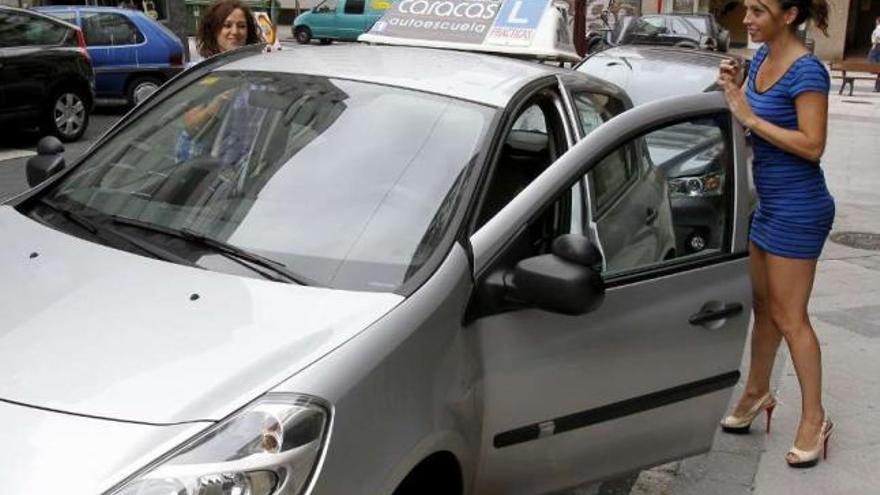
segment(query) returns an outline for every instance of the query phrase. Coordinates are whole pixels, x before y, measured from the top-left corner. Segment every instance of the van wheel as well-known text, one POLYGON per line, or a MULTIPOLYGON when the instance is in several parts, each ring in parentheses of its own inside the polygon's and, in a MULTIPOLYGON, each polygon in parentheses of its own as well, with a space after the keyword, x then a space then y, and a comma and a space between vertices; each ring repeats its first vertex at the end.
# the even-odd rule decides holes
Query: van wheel
POLYGON ((159 79, 153 76, 141 76, 133 79, 129 82, 126 93, 126 98, 129 106, 134 107, 140 103, 153 93, 158 90, 162 83, 159 79))
POLYGON ((87 128, 89 120, 89 111, 86 98, 81 90, 72 88, 62 88, 54 93, 45 110, 41 127, 42 133, 54 135, 64 142, 75 141, 81 137, 87 128))
POLYGON ((294 32, 294 36, 297 42, 301 44, 307 44, 311 42, 312 36, 310 29, 307 27, 301 26, 296 28, 294 32))

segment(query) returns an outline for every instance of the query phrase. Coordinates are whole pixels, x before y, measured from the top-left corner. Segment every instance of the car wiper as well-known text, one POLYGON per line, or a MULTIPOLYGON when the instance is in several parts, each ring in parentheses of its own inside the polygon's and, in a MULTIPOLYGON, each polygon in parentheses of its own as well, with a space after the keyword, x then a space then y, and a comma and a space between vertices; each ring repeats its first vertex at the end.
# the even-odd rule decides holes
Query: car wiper
POLYGON ((39 196, 36 201, 40 204, 45 206, 60 214, 68 220, 78 225, 93 235, 97 238, 107 241, 105 233, 108 232, 154 257, 163 260, 198 268, 203 268, 196 263, 156 246, 152 245, 114 229, 110 229, 98 222, 96 222, 83 215, 71 210, 64 208, 52 201, 39 196))
POLYGON ((182 239, 201 246, 209 248, 258 273, 264 277, 275 281, 314 286, 319 285, 315 281, 287 269, 285 265, 279 262, 254 253, 229 243, 212 238, 186 228, 176 229, 125 217, 110 215, 109 220, 116 224, 129 226, 182 239), (274 274, 266 273, 263 269, 268 270, 274 274))
POLYGON ((99 236, 99 230, 95 223, 79 213, 63 208, 59 205, 49 200, 42 197, 39 197, 35 200, 40 204, 47 207, 60 214, 69 221, 76 224, 93 235, 99 236))

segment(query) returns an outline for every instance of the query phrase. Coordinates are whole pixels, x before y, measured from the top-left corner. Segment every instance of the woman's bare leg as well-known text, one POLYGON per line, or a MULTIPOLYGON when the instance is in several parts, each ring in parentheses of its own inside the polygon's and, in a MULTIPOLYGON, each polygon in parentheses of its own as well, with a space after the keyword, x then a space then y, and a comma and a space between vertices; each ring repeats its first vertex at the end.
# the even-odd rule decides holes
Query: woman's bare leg
POLYGON ((734 415, 741 416, 745 415, 756 402, 769 391, 770 383, 770 378, 782 336, 773 323, 769 309, 769 292, 767 280, 766 253, 750 242, 750 267, 753 297, 754 324, 752 332, 750 360, 748 376, 744 392, 734 410, 734 415))
POLYGON ((785 339, 799 380, 802 398, 802 408, 800 422, 794 446, 803 450, 814 449, 824 415, 821 391, 822 372, 821 365, 821 354, 817 338, 809 320, 807 308, 816 270, 816 260, 792 259, 776 256, 768 253, 765 258, 769 298, 769 310, 772 322, 785 339))

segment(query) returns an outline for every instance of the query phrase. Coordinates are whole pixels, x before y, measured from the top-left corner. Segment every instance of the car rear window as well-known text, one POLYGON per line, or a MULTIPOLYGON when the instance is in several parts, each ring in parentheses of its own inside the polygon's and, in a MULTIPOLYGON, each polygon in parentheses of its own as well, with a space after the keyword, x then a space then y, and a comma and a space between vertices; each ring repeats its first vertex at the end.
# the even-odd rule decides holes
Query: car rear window
POLYGON ((47 46, 61 44, 67 36, 70 28, 39 16, 18 12, 0 11, 0 47, 31 46, 47 46))

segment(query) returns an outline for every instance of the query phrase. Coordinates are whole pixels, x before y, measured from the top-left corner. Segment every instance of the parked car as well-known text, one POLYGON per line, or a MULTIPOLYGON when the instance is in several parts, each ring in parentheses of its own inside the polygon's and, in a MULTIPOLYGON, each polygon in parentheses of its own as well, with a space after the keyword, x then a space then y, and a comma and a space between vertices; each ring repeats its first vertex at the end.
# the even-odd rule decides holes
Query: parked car
MULTIPOLYGON (((67 168, 48 141, 27 165, 32 189, 0 207, 0 293, 5 326, 0 344, 0 436, 11 453, 0 465, 4 493, 224 493, 337 495, 530 494, 551 492, 708 450, 736 381, 749 320, 746 185, 743 135, 720 93, 707 93, 633 107, 621 88, 576 71, 498 56, 499 51, 523 56, 522 46, 482 45, 490 54, 413 47, 353 44, 272 51, 251 46, 206 60, 163 87, 67 168), (707 136, 720 137, 724 242, 690 255, 676 251, 667 180, 653 161, 671 146, 656 147, 656 135, 671 130, 700 138, 677 140, 677 153, 687 153, 707 136), (217 112, 194 129, 192 114, 208 107, 217 112)), ((546 21, 549 16, 523 9, 514 18, 546 21)))
POLYGON ((707 39, 715 51, 728 52, 730 45, 730 34, 728 30, 720 24, 712 14, 706 13, 698 13, 696 14, 685 14, 681 16, 686 19, 695 27, 700 31, 703 36, 707 39))
POLYGON ((714 41, 704 35, 684 17, 677 15, 647 15, 638 17, 631 21, 620 37, 619 44, 641 44, 665 46, 674 46, 679 48, 700 49, 710 50, 714 48, 714 41))
POLYGON ((345 41, 356 41, 358 36, 370 30, 373 25, 391 5, 391 0, 324 0, 310 11, 297 16, 292 27, 292 33, 297 42, 304 44, 310 43, 312 39, 317 39, 324 44, 330 43, 334 40, 345 41))
POLYGON ((184 69, 184 47, 176 35, 163 25, 138 10, 108 7, 76 6, 45 6, 34 9, 78 25, 83 29, 87 46, 95 67, 97 96, 101 98, 125 98, 130 106, 137 105, 166 81, 184 69))
MULTIPOLYGON (((726 158, 722 139, 717 135, 699 136, 692 132, 681 133, 672 128, 654 135, 655 143, 651 148, 654 161, 668 177, 671 202, 676 229, 677 251, 684 253, 692 253, 721 245, 724 228, 717 223, 723 216, 724 203, 719 196, 724 186, 723 179, 719 174, 720 165, 726 158), (679 153, 680 140, 691 140, 692 146, 687 153, 679 153)), ((615 47, 593 55, 577 66, 577 70, 618 85, 631 96, 635 105, 640 105, 663 98, 691 95, 719 90, 717 83, 719 65, 722 60, 733 59, 748 71, 748 62, 740 57, 709 52, 662 47, 629 45, 615 47)))
POLYGON ((81 30, 75 26, 37 13, 15 8, 0 6, 0 125, 18 127, 36 125, 46 134, 52 134, 65 141, 76 141, 87 129, 94 99, 94 73, 81 30))

